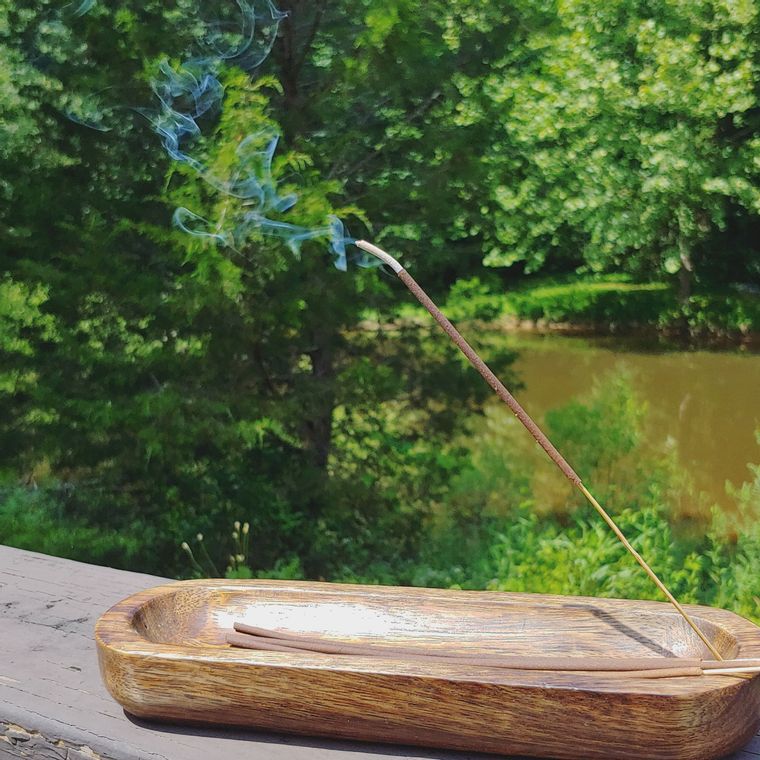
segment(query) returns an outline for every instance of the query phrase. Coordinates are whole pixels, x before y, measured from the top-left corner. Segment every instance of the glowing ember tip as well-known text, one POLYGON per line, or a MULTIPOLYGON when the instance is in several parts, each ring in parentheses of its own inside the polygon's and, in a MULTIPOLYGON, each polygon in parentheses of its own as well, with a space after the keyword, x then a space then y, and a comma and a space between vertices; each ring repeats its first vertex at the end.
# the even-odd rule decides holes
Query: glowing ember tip
POLYGON ((368 253, 373 255, 392 268, 395 273, 403 272, 403 267, 396 259, 386 252, 378 247, 364 240, 355 240, 355 245, 368 253))

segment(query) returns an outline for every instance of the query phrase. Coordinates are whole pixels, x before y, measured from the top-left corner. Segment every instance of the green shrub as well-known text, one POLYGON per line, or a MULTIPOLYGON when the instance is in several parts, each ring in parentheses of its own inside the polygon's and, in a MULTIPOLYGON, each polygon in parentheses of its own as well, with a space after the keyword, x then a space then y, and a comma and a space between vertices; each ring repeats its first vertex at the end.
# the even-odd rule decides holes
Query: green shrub
MULTIPOLYGON (((493 578, 487 586, 492 589, 529 592, 651 599, 661 599, 660 593, 647 576, 623 548, 617 538, 595 513, 575 512, 569 524, 562 524, 555 518, 540 520, 530 504, 526 504, 495 538, 491 551, 493 560, 493 578)), ((700 564, 692 554, 683 555, 668 520, 655 509, 648 508, 641 510, 626 510, 616 516, 616 522, 635 547, 680 600, 697 602, 702 580, 700 564)))
MULTIPOLYGON (((497 406, 489 407, 478 434, 470 434, 469 466, 453 479, 448 501, 440 507, 422 558, 415 568, 403 568, 403 581, 428 585, 576 595, 661 599, 659 592, 595 512, 554 469, 508 412, 497 406)), ((698 534, 686 529, 678 510, 677 495, 689 487, 676 465, 674 453, 649 449, 643 441, 644 406, 635 396, 625 375, 613 375, 597 385, 588 396, 551 411, 545 427, 636 548, 681 601, 714 605, 760 620, 760 466, 751 467, 755 480, 731 491, 738 502, 736 514, 727 515, 716 510, 698 534)))
POLYGON ((516 316, 535 321, 543 320, 555 323, 583 323, 593 325, 633 325, 656 324, 661 313, 673 304, 673 294, 665 283, 636 284, 625 281, 579 281, 569 283, 540 286, 510 294, 508 298, 509 307, 516 316))
POLYGON ((62 502, 45 490, 17 487, 0 490, 0 544, 100 565, 128 568, 143 546, 136 533, 128 536, 113 530, 107 530, 67 517, 62 502))
POLYGON ((760 330, 760 297, 756 294, 731 290, 719 290, 694 293, 684 304, 679 301, 676 291, 665 283, 634 283, 622 278, 609 278, 560 282, 543 282, 506 295, 503 302, 505 311, 521 319, 559 323, 579 324, 605 328, 640 327, 646 326, 661 330, 686 329, 693 335, 741 335, 760 330))
MULTIPOLYGON (((491 590, 662 600, 662 595, 595 513, 576 512, 568 525, 554 517, 539 517, 531 503, 525 503, 495 535, 490 550, 490 577, 485 586, 491 590)), ((735 538, 726 535, 726 516, 717 512, 705 539, 695 542, 678 535, 664 513, 648 507, 640 511, 626 510, 614 517, 620 528, 667 586, 681 602, 706 604, 733 610, 747 617, 760 621, 760 524, 747 520, 741 533, 735 538)))
POLYGON ((706 564, 705 586, 709 591, 706 601, 717 606, 732 609, 748 617, 760 620, 760 519, 760 465, 749 465, 754 479, 737 487, 729 485, 728 489, 737 501, 736 514, 728 515, 715 509, 711 527, 707 535, 707 547, 704 553, 706 564))
POLYGON ((743 335, 760 329, 760 297, 749 293, 727 292, 701 293, 691 296, 685 304, 675 304, 662 312, 658 319, 658 327, 665 328, 686 325, 690 333, 697 335, 706 334, 728 335, 738 333, 743 335))
POLYGON ((498 290, 498 284, 493 281, 484 281, 477 277, 457 280, 451 288, 443 307, 444 312, 454 322, 473 320, 488 321, 493 321, 504 313, 506 304, 506 295, 498 290))

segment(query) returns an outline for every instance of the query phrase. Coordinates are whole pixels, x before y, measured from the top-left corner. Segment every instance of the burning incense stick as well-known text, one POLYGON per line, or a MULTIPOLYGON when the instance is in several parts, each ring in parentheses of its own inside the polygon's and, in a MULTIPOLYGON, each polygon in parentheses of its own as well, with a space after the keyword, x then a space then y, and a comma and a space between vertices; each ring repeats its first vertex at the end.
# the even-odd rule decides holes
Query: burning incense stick
POLYGON ((361 240, 356 242, 357 247, 375 256, 389 266, 417 299, 433 317, 443 330, 461 351, 499 397, 511 410, 567 478, 585 497, 612 530, 624 546, 668 600, 694 631, 717 660, 723 660, 721 655, 642 557, 633 547, 613 520, 585 486, 578 475, 518 402, 418 284, 394 257, 371 243, 361 240))

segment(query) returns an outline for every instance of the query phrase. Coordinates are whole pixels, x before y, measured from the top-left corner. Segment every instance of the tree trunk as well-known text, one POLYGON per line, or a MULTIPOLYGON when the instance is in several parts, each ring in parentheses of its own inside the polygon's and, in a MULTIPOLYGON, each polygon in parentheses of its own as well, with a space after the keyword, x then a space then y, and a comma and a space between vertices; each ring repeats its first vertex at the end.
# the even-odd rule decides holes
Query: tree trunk
POLYGON ((693 274, 693 263, 690 255, 690 251, 685 239, 683 236, 679 236, 678 246, 679 256, 681 263, 681 267, 678 274, 679 288, 678 296, 681 309, 680 330, 684 338, 687 338, 691 332, 687 310, 689 300, 692 294, 693 274))
POLYGON ((298 139, 308 122, 308 94, 303 91, 302 72, 321 26, 326 6, 325 0, 281 0, 277 4, 281 11, 287 14, 280 24, 278 44, 274 47, 274 56, 279 68, 278 78, 282 87, 282 113, 281 124, 285 136, 290 142, 298 139))
POLYGON ((306 421, 305 428, 308 444, 312 454, 314 464, 321 470, 325 470, 327 466, 331 447, 333 414, 335 402, 334 386, 335 378, 333 354, 328 340, 310 353, 312 364, 313 389, 314 395, 311 413, 306 421))
POLYGON ((280 24, 280 82, 283 88, 284 108, 285 113, 289 115, 296 110, 298 104, 299 90, 297 56, 298 56, 295 24, 299 15, 298 3, 287 2, 282 8, 287 15, 280 24))
POLYGON ((681 265, 679 272, 679 300, 682 306, 686 304, 691 296, 692 292, 693 274, 694 269, 688 245, 683 237, 679 237, 679 241, 678 246, 681 265))

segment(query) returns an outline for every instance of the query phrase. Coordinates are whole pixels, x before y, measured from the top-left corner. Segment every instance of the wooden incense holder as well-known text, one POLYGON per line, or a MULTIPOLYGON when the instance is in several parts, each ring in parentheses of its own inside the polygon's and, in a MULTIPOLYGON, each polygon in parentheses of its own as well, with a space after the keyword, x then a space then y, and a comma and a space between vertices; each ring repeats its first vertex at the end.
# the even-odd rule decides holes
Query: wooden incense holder
MULTIPOLYGON (((541 663, 545 657, 635 661, 680 658, 685 662, 713 659, 706 646, 678 613, 665 603, 573 597, 273 581, 202 580, 173 583, 138 593, 116 605, 98 620, 96 635, 102 675, 111 694, 132 714, 148 719, 254 727, 266 730, 497 753, 572 758, 707 758, 723 756, 746 743, 760 725, 760 675, 713 675, 646 678, 599 671, 501 669, 478 664, 478 658, 521 657, 541 663), (361 647, 397 648, 399 656, 363 656, 317 652, 243 649, 226 645, 236 622, 309 640, 361 647), (407 654, 416 651, 423 655, 443 653, 457 661, 407 654)), ((724 659, 760 659, 760 628, 737 615, 708 607, 687 607, 724 659)))

